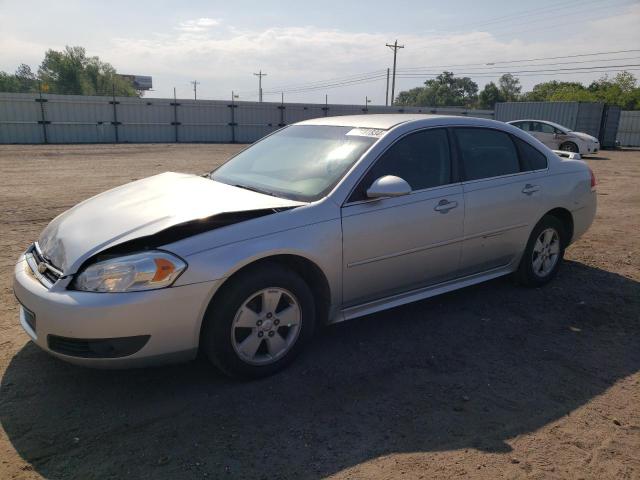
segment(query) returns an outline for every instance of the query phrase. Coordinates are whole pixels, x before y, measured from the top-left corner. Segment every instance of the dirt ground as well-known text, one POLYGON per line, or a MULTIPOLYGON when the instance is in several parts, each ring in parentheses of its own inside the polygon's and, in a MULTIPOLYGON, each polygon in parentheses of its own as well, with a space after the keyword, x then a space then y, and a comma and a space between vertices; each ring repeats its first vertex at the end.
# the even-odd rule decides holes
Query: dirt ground
POLYGON ((0 146, 0 376, 0 479, 98 479, 107 478, 395 479, 496 478, 639 479, 640 470, 640 152, 604 152, 588 161, 598 177, 599 209, 596 223, 584 238, 569 248, 565 264, 554 282, 543 289, 522 289, 503 279, 324 329, 310 348, 291 368, 272 378, 246 383, 227 380, 201 360, 178 366, 126 371, 99 371, 71 366, 48 356, 31 343, 21 329, 10 282, 16 258, 54 216, 83 199, 111 187, 166 170, 204 173, 240 147, 229 145, 94 145, 90 146, 0 146))

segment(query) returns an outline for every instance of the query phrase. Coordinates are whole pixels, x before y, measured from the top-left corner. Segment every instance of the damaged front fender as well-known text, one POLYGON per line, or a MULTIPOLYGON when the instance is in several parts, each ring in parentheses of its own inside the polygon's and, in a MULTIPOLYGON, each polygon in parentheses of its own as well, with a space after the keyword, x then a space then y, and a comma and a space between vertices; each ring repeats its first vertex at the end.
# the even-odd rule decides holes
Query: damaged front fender
POLYGON ((153 249, 217 229, 295 208, 295 206, 271 208, 243 211, 238 211, 222 213, 205 218, 187 221, 167 228, 152 234, 132 239, 112 246, 100 252, 87 260, 82 266, 80 270, 93 263, 136 252, 153 249))

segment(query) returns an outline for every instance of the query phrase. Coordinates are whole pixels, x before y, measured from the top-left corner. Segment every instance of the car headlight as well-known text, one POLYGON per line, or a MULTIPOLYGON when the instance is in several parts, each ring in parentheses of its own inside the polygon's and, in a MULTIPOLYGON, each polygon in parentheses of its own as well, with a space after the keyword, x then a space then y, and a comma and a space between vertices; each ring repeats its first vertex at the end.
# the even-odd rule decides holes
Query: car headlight
POLYGON ((76 277, 74 285, 77 290, 97 292, 125 292, 151 290, 170 286, 187 267, 186 263, 176 256, 163 251, 150 251, 115 258, 98 262, 87 267, 76 277))

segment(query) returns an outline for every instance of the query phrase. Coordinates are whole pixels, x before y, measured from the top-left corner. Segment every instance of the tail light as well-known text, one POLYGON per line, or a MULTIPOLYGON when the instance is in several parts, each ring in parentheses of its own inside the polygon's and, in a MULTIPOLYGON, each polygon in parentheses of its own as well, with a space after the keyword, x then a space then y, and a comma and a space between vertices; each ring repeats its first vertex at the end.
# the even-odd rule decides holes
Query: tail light
POLYGON ((593 171, 590 167, 589 169, 590 173, 590 176, 591 190, 594 191, 596 190, 597 181, 593 171))

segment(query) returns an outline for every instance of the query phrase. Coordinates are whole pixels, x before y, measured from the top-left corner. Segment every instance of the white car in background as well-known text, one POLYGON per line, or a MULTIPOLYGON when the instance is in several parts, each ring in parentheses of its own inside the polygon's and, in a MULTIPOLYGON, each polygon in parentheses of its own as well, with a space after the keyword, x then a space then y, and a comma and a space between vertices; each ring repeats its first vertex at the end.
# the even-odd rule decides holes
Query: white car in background
POLYGON ((582 155, 594 154, 598 152, 600 148, 599 140, 592 136, 582 132, 576 132, 556 123, 548 121, 534 120, 527 119, 507 122, 508 123, 532 135, 553 150, 559 150, 578 153, 582 155))

